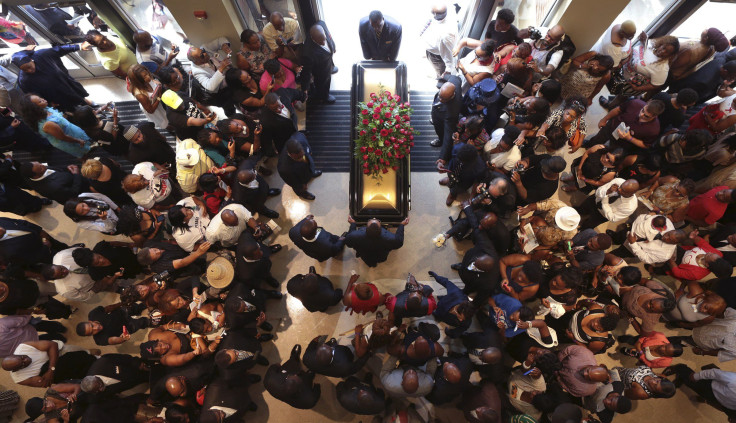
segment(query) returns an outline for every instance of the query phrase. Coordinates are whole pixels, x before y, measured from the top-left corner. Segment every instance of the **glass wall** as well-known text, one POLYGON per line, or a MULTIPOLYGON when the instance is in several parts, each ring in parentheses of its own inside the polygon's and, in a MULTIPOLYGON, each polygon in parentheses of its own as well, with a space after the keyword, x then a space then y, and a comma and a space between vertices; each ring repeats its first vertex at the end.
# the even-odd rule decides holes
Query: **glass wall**
POLYGON ((736 15, 736 4, 710 1, 703 5, 682 23, 671 33, 681 39, 699 39, 702 31, 708 28, 713 27, 717 28, 723 32, 729 39, 736 35, 736 29, 733 22, 736 15))
MULTIPOLYGON (((134 26, 147 31, 154 35, 162 38, 170 43, 181 47, 188 43, 188 39, 166 6, 163 0, 112 0, 119 10, 123 12, 134 26)), ((178 60, 186 60, 186 48, 180 48, 178 60)))

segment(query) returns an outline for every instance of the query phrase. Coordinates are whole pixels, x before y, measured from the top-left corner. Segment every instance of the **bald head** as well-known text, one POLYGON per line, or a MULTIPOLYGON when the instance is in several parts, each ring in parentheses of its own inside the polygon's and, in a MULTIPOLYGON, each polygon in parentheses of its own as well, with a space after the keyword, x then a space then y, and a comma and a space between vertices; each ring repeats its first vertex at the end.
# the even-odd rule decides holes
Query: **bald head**
POLYGON ((456 88, 454 84, 450 82, 445 82, 441 87, 439 93, 439 98, 442 103, 446 103, 450 101, 454 98, 455 94, 456 88))
POLYGON ((273 12, 270 16, 269 21, 274 27, 276 29, 279 31, 283 31, 285 27, 285 23, 284 18, 282 14, 278 12, 273 12))
POLYGON ((624 182, 621 186, 619 190, 622 196, 622 197, 629 198, 635 194, 639 189, 639 184, 637 180, 633 179, 629 179, 624 182))
POLYGON ((137 46, 143 51, 147 51, 151 46, 153 41, 150 33, 142 29, 138 29, 134 34, 133 39, 137 46))
POLYGON ((221 217, 223 224, 230 227, 234 227, 238 225, 239 221, 237 216, 233 210, 226 209, 221 213, 221 217))
POLYGON ((446 15, 447 13, 447 5, 443 3, 435 3, 432 8, 432 14, 437 15, 446 15))
POLYGON ((446 380, 452 384, 456 384, 460 382, 462 377, 461 373, 459 369, 455 364, 449 362, 445 362, 443 366, 443 375, 446 380))
POLYGON ((500 349, 495 347, 489 347, 482 351, 480 358, 483 363, 490 364, 494 364, 500 362, 502 358, 502 353, 500 349))
POLYGON ((490 272, 493 268, 495 264, 496 260, 492 256, 484 254, 480 256, 476 259, 474 263, 477 268, 485 272, 490 272))
POLYGON ((412 369, 406 369, 403 374, 402 381, 402 387, 406 393, 411 394, 417 391, 418 387, 418 376, 416 370, 412 369))
POLYGON ((317 229, 318 229, 318 225, 316 221, 315 221, 313 217, 308 216, 302 225, 300 229, 300 234, 304 239, 311 240, 315 238, 317 229))
POLYGON ((550 38, 555 42, 557 42, 561 40, 565 33, 563 26, 558 24, 554 26, 549 29, 547 34, 549 38, 550 38))
POLYGON ((248 170, 242 170, 238 172, 236 176, 239 183, 245 185, 249 184, 250 183, 255 179, 256 175, 254 171, 252 170, 246 169, 248 170))
POLYGON ((326 35, 324 30, 322 26, 318 24, 314 24, 310 29, 310 37, 316 44, 320 45, 324 45, 326 41, 326 35))
POLYGON ((205 58, 203 56, 202 51, 200 48, 196 47, 192 47, 188 50, 187 54, 187 58, 192 62, 196 64, 201 64, 205 62, 205 58))
POLYGON ((186 385, 185 380, 183 376, 172 376, 167 379, 165 384, 167 392, 172 396, 176 398, 180 397, 186 394, 186 385))
POLYGON ((484 215, 480 222, 480 228, 483 229, 489 229, 495 226, 498 220, 497 216, 494 212, 489 212, 484 215))
POLYGON ((23 368, 28 366, 31 361, 29 356, 23 355, 11 355, 4 357, 1 363, 2 368, 7 371, 15 371, 23 368))
POLYGON ((380 220, 376 219, 371 219, 367 222, 366 231, 366 235, 367 235, 372 238, 376 238, 380 236, 381 232, 381 224, 380 220))
POLYGON ((591 365, 586 367, 581 370, 583 377, 587 380, 593 382, 607 382, 609 379, 609 374, 607 368, 602 366, 595 365, 591 365))
POLYGON ((321 366, 328 366, 332 362, 333 354, 333 347, 327 344, 323 344, 318 347, 316 354, 316 363, 321 366))

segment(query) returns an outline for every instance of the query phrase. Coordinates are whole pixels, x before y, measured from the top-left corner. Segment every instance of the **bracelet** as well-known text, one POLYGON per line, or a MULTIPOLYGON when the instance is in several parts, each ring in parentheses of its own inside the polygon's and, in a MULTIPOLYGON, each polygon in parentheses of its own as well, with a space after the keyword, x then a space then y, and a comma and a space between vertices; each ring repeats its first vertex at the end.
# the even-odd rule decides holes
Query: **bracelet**
POLYGON ((522 362, 522 367, 526 370, 530 369, 532 366, 533 365, 528 365, 526 364, 526 360, 522 362))

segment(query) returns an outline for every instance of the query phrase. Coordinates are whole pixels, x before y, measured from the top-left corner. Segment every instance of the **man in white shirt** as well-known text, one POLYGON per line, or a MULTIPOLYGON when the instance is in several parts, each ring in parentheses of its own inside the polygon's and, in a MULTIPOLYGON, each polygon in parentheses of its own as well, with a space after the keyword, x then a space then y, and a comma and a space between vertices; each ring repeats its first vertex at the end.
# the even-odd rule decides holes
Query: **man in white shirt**
POLYGON ((10 373, 10 375, 14 382, 22 385, 34 387, 49 387, 53 381, 60 349, 65 345, 60 341, 35 341, 20 344, 15 350, 12 355, 5 357, 2 361, 2 368, 10 373), (41 368, 48 362, 49 364, 47 371, 41 374, 41 368))
MULTIPOLYGON (((536 28, 541 32, 546 34, 545 36, 535 41, 531 42, 532 48, 531 56, 535 67, 535 71, 546 77, 551 75, 557 69, 568 60, 571 55, 575 52, 575 47, 570 37, 565 34, 564 28, 560 25, 556 25, 548 29, 543 27, 536 28)), ((528 28, 519 30, 519 37, 525 39, 530 38, 530 32, 528 28)))
POLYGON ((631 40, 636 34, 636 26, 633 21, 627 20, 620 24, 615 24, 605 32, 601 38, 590 50, 599 54, 611 56, 614 61, 614 67, 618 67, 620 63, 630 55, 632 51, 632 45, 631 40))
POLYGON ((458 37, 458 31, 457 22, 448 18, 448 12, 446 4, 439 4, 433 6, 432 10, 433 18, 429 21, 420 35, 425 44, 427 57, 435 69, 436 73, 438 79, 451 74, 457 74, 456 67, 456 58, 452 53, 458 37))
MULTIPOLYGON (((652 213, 638 216, 631 226, 631 230, 626 235, 626 239, 622 246, 610 253, 623 258, 634 255, 645 264, 654 265, 666 262, 675 254, 677 245, 687 238, 687 234, 681 230, 675 230, 671 221, 664 216, 652 213)), ((622 233, 617 234, 612 231, 606 231, 616 243, 622 240, 622 233)))
POLYGON ((156 73, 160 68, 171 65, 179 66, 178 62, 175 58, 179 51, 178 47, 162 37, 158 36, 153 36, 145 30, 140 29, 134 34, 133 39, 136 44, 136 57, 139 63, 145 66, 151 73, 156 73), (166 46, 170 47, 170 51, 167 51, 166 46))
POLYGON ((625 180, 622 178, 614 178, 613 180, 597 188, 594 195, 587 198, 579 207, 581 214, 588 216, 581 223, 581 229, 594 228, 607 221, 614 222, 622 221, 626 219, 635 212, 638 206, 638 200, 635 194, 639 188, 639 182, 633 179, 625 180))
POLYGON ((234 105, 231 99, 231 92, 227 89, 227 85, 225 81, 225 72, 231 65, 231 60, 229 56, 232 52, 229 42, 223 42, 220 47, 226 57, 221 58, 217 61, 211 56, 206 48, 191 47, 187 53, 187 58, 192 62, 191 67, 191 71, 192 77, 196 79, 208 95, 205 105, 212 105, 222 107, 225 111, 226 115, 231 115, 235 110, 234 105))
POLYGON ((269 23, 265 25, 262 31, 262 35, 267 44, 272 51, 276 52, 277 56, 286 58, 293 61, 297 59, 296 52, 304 40, 298 20, 284 17, 280 12, 273 12, 269 18, 269 23))
POLYGON ((513 169, 521 158, 521 154, 520 150, 514 141, 519 135, 521 131, 515 126, 509 125, 504 128, 496 129, 492 134, 491 139, 484 147, 484 156, 491 166, 491 170, 495 170, 507 174, 513 169))
POLYGON ((725 412, 729 417, 729 421, 736 416, 736 373, 722 370, 712 365, 706 366, 701 372, 696 372, 684 364, 677 364, 666 369, 667 374, 676 374, 675 384, 679 387, 683 383, 701 397, 709 404, 725 412))
POLYGON ((242 232, 249 226, 255 230, 257 223, 248 209, 242 205, 233 203, 226 206, 216 215, 212 219, 207 227, 205 235, 208 242, 213 243, 219 242, 222 246, 227 248, 235 246, 242 232))
POLYGON ((53 266, 49 266, 49 270, 41 274, 48 280, 54 283, 57 293, 70 300, 84 302, 89 300, 96 294, 93 290, 95 282, 89 275, 85 269, 77 264, 72 257, 73 251, 80 247, 66 249, 59 252, 53 257, 53 266))
POLYGON ((411 366, 401 366, 397 368, 398 358, 387 354, 380 372, 380 379, 383 386, 389 396, 395 398, 418 397, 422 397, 429 394, 434 386, 434 381, 431 375, 436 371, 436 360, 430 360, 427 365, 427 372, 411 366))

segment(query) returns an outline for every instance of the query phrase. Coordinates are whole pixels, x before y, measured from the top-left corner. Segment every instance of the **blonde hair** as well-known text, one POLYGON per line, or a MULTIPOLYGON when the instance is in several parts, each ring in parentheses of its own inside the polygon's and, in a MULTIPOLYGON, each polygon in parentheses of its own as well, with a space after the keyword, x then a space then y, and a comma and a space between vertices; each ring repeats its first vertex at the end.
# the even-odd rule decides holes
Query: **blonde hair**
POLYGON ((89 179, 95 180, 101 176, 103 169, 103 164, 97 159, 87 159, 82 166, 81 171, 82 176, 89 179))

